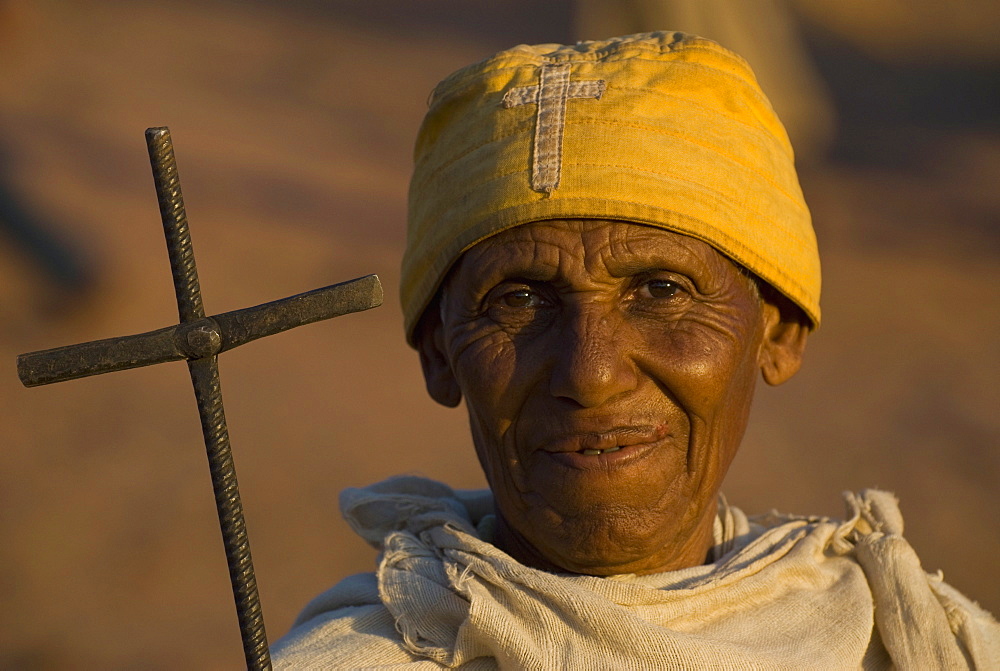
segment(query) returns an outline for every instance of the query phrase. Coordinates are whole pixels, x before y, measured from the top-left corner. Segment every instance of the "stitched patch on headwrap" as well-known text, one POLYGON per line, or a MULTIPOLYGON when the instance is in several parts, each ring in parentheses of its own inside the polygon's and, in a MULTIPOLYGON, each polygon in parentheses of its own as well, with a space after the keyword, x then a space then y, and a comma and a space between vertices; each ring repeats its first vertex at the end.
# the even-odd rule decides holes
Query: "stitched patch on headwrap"
POLYGON ((567 101, 574 98, 600 98, 605 89, 605 80, 570 81, 570 64, 544 64, 539 69, 539 84, 507 90, 502 102, 504 108, 525 104, 537 104, 532 165, 531 188, 536 191, 550 193, 559 187, 561 169, 563 136, 567 101))

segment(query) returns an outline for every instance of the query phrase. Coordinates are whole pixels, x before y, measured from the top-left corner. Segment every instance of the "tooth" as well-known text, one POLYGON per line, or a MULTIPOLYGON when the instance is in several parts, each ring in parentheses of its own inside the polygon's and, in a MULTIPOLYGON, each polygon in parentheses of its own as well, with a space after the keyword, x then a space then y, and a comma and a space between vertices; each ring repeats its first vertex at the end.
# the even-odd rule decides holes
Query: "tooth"
POLYGON ((584 449, 581 454, 588 456, 600 455, 602 452, 602 450, 596 449, 584 449))
POLYGON ((603 453, 608 453, 617 451, 621 449, 621 446, 614 446, 616 447, 608 448, 603 450, 603 453))

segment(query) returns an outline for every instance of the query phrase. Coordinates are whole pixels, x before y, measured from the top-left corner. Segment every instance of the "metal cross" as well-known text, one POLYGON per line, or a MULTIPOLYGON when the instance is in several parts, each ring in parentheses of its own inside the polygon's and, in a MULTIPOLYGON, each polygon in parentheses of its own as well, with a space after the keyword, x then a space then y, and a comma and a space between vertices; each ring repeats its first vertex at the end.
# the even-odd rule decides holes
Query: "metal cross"
POLYGON ((17 363, 20 380, 29 387, 186 358, 200 414, 220 523, 248 669, 271 669, 271 662, 222 401, 217 355, 247 342, 306 324, 381 305, 382 289, 377 276, 371 275, 254 307, 206 317, 192 247, 169 130, 161 127, 147 129, 145 133, 173 277, 180 318, 180 324, 141 334, 101 340, 20 355, 17 363))
POLYGON ((561 174, 562 149, 567 101, 574 98, 601 98, 606 88, 606 80, 570 80, 570 63, 544 64, 540 68, 538 85, 520 87, 508 90, 502 101, 503 108, 508 108, 524 104, 537 104, 536 114, 532 169, 532 190, 549 193, 558 188, 561 174))

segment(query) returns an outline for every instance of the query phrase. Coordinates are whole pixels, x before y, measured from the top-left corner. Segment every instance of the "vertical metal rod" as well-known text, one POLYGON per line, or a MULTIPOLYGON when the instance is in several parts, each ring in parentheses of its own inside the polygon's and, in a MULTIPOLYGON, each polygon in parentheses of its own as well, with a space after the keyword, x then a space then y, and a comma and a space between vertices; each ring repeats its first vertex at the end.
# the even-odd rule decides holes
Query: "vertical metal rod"
POLYGON ((169 129, 165 127, 147 128, 145 134, 172 272, 181 323, 205 316, 188 223, 169 129))
POLYGON ((211 477, 239 623, 247 668, 256 671, 271 668, 268 644, 239 491, 222 401, 221 386, 216 356, 189 361, 188 365, 198 405, 206 445, 211 477))
MULTIPOLYGON (((216 503, 240 628, 247 668, 256 671, 271 668, 267 639, 255 577, 222 401, 221 387, 216 356, 188 361, 200 415, 216 503)), ((165 127, 147 129, 146 138, 174 282, 181 323, 205 317, 190 235, 169 130, 165 127)))

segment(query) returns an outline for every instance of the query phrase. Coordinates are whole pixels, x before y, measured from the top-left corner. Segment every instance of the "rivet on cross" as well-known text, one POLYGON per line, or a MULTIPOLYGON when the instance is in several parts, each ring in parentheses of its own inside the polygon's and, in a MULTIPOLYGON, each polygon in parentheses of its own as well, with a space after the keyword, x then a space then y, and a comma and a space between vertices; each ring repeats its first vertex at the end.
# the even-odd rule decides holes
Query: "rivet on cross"
POLYGON ((531 187, 535 191, 550 193, 560 186, 562 149, 567 103, 569 99, 580 98, 600 99, 606 88, 606 80, 570 80, 570 63, 545 64, 540 67, 539 84, 511 89, 507 91, 502 101, 503 108, 509 108, 524 104, 537 104, 533 153, 531 187))
POLYGON ((146 137, 173 276, 181 323, 148 333, 96 341, 19 355, 18 374, 25 386, 35 386, 186 358, 199 409, 217 507, 248 670, 271 669, 269 651, 222 402, 217 354, 245 343, 302 325, 375 307, 382 303, 382 290, 377 276, 371 275, 258 306, 206 317, 205 313, 169 130, 164 127, 147 129, 146 137))

